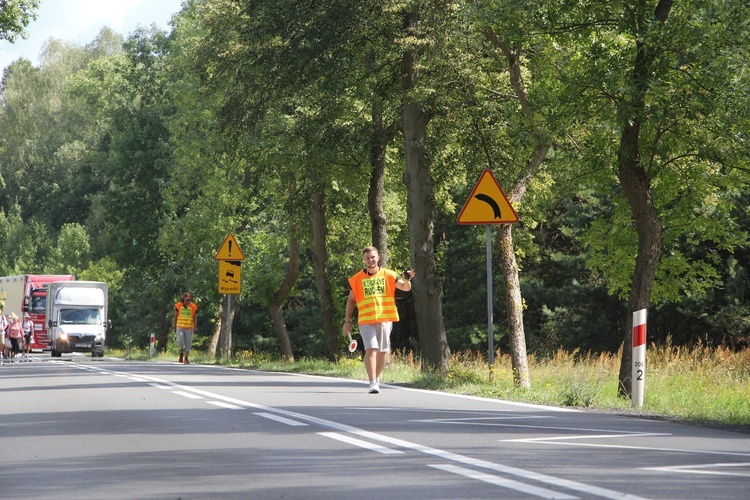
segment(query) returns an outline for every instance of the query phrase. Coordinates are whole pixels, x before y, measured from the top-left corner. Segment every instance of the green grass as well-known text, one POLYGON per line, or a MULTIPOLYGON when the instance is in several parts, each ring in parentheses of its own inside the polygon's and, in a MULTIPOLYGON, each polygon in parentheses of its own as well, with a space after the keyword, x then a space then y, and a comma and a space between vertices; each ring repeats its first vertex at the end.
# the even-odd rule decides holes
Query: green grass
MULTIPOLYGON (((583 355, 577 352, 559 351, 548 360, 528 356, 531 389, 516 388, 509 355, 497 355, 491 373, 485 360, 473 353, 453 353, 451 360, 451 370, 445 375, 423 370, 418 359, 408 353, 393 353, 381 377, 381 382, 423 389, 548 405, 599 409, 653 418, 661 417, 702 425, 734 428, 750 432, 750 350, 733 352, 726 348, 650 346, 647 352, 644 405, 639 409, 633 409, 630 400, 617 396, 617 380, 621 354, 583 355)), ((193 350, 191 358, 192 363, 217 364, 255 370, 300 373, 364 380, 365 370, 359 357, 344 356, 337 364, 319 359, 300 359, 292 363, 279 360, 266 355, 244 351, 237 353, 231 361, 215 360, 193 350)), ((126 353, 108 351, 108 355, 149 360, 148 351, 131 350, 126 353)), ((176 353, 158 354, 154 359, 175 361, 176 353)))

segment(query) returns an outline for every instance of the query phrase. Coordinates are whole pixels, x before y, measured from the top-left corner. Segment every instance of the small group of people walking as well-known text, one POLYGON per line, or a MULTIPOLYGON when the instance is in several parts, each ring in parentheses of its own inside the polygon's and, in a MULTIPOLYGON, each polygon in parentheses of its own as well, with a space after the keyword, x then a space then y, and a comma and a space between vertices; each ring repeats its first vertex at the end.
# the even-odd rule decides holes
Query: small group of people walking
MULTIPOLYGON (((380 375, 386 363, 387 355, 390 350, 390 336, 394 322, 400 321, 395 298, 397 289, 407 292, 411 291, 412 286, 411 281, 415 274, 414 269, 407 269, 402 274, 380 267, 380 257, 378 249, 372 245, 364 248, 362 255, 366 268, 348 279, 350 290, 346 306, 346 314, 343 332, 345 336, 350 336, 352 329, 352 317, 355 307, 358 311, 357 322, 365 350, 364 363, 369 382, 368 393, 375 394, 380 392, 380 375)), ((175 304, 173 326, 179 351, 178 363, 190 364, 189 358, 194 334, 197 329, 197 306, 192 300, 191 293, 185 292, 181 300, 175 304)))
POLYGON ((33 334, 34 326, 28 313, 24 313, 22 322, 14 312, 4 316, 2 308, 0 310, 0 340, 2 340, 2 351, 0 354, 1 359, 12 359, 20 356, 26 358, 31 350, 31 345, 33 342, 33 334))

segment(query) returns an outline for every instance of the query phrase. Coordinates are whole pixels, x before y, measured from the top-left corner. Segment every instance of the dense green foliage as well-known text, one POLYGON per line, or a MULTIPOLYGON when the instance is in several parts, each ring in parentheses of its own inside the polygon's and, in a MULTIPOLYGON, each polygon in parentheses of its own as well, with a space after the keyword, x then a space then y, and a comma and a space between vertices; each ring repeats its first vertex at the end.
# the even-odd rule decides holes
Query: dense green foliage
POLYGON ((24 37, 24 30, 32 20, 36 19, 36 10, 40 4, 40 0, 0 0, 0 40, 6 40, 13 42, 20 36, 24 37))
MULTIPOLYGON (((268 306, 288 272, 291 240, 300 241, 299 276, 284 303, 284 319, 296 358, 326 355, 321 280, 328 280, 337 325, 343 317, 347 278, 361 266, 361 248, 373 241, 367 201, 374 144, 385 147, 383 212, 387 215, 388 266, 399 269, 410 264, 403 141, 399 142, 402 51, 418 48, 421 85, 407 97, 430 111, 428 151, 434 185, 433 250, 444 292, 443 316, 451 351, 487 351, 487 333, 484 228, 457 225, 456 216, 482 170, 490 167, 503 185, 521 172, 541 134, 552 147, 517 208, 521 220, 513 231, 520 273, 527 347, 540 359, 560 349, 613 353, 620 347, 637 250, 635 227, 617 176, 617 147, 632 94, 627 75, 638 40, 633 28, 642 13, 629 10, 630 2, 502 1, 459 2, 376 0, 299 1, 189 0, 174 19, 171 33, 142 28, 124 38, 105 29, 84 48, 59 40, 48 41, 38 68, 21 59, 5 71, 0 93, 0 275, 51 272, 108 280, 112 288, 112 347, 144 346, 154 331, 166 349, 173 303, 184 289, 192 291, 200 306, 199 344, 209 349, 221 318, 215 253, 227 232, 234 234, 243 249, 242 292, 232 325, 234 349, 276 353, 278 345, 268 306), (487 35, 489 28, 517 47, 532 113, 522 118, 504 67, 494 57, 487 35), (317 229, 310 220, 325 214, 326 267, 315 267, 317 229), (401 16, 420 5, 421 32, 404 37, 401 16)), ((647 32, 668 50, 654 62, 642 128, 642 156, 662 225, 661 255, 649 313, 649 341, 740 345, 750 337, 750 249, 747 245, 750 162, 750 80, 747 37, 750 12, 730 1, 685 1, 673 7, 665 29, 647 32)), ((392 334, 396 349, 420 349, 412 295, 398 295, 402 319, 392 334)), ((502 280, 494 283, 496 347, 508 352, 502 280)), ((640 0, 638 7, 652 12, 659 2, 640 0)))

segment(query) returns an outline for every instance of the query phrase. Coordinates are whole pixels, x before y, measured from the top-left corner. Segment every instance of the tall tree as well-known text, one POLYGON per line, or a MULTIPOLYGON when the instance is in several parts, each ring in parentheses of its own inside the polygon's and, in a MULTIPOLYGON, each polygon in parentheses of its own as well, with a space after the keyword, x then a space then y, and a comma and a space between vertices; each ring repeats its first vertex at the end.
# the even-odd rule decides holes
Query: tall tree
POLYGON ((425 25, 422 20, 423 12, 414 5, 403 11, 402 89, 403 93, 402 124, 406 167, 404 182, 407 188, 407 206, 411 257, 415 272, 413 293, 423 362, 426 367, 443 372, 449 371, 449 349, 442 314, 443 286, 436 261, 434 245, 435 200, 434 181, 431 170, 431 160, 427 150, 428 126, 435 113, 429 100, 419 99, 420 81, 420 60, 425 44, 425 25))
POLYGON ((0 40, 7 40, 13 44, 19 35, 25 38, 25 29, 31 21, 36 20, 37 16, 36 12, 41 2, 40 0, 0 0, 0 40))
MULTIPOLYGON (((521 202, 535 174, 545 160, 552 145, 552 136, 549 130, 554 126, 551 119, 546 125, 540 124, 535 114, 552 114, 540 103, 530 103, 528 87, 522 75, 524 69, 531 72, 530 68, 524 68, 522 61, 523 53, 521 40, 517 38, 514 45, 504 42, 491 27, 487 26, 482 31, 492 47, 501 54, 508 75, 509 85, 519 105, 521 127, 528 132, 529 145, 521 151, 528 150, 528 158, 524 158, 524 166, 520 169, 507 193, 509 201, 516 204, 521 202)), ((510 333, 511 355, 515 384, 529 389, 531 385, 527 358, 525 334, 523 323, 523 306, 518 267, 512 235, 512 225, 501 225, 497 232, 496 244, 500 251, 505 285, 508 322, 510 333)), ((549 82, 549 75, 532 74, 539 77, 538 86, 543 88, 545 77, 549 82)), ((506 33, 513 40, 511 33, 506 33)), ((545 87, 548 92, 552 89, 545 87)), ((526 134, 520 136, 525 138, 526 134)))
MULTIPOLYGON (((728 218, 727 206, 718 190, 721 184, 738 182, 736 163, 746 161, 746 152, 733 141, 725 143, 719 130, 727 126, 724 102, 736 102, 748 83, 736 69, 746 57, 736 47, 746 45, 747 33, 740 27, 749 14, 730 2, 673 2, 669 0, 642 0, 634 2, 535 2, 539 31, 549 35, 556 50, 566 54, 557 66, 561 84, 578 91, 566 93, 568 106, 580 115, 569 130, 580 164, 589 165, 589 174, 580 179, 606 196, 627 202, 613 208, 614 215, 592 222, 586 242, 591 266, 607 277, 610 290, 629 299, 629 312, 648 307, 655 295, 661 300, 679 293, 679 289, 699 290, 717 276, 707 264, 688 260, 683 252, 674 251, 683 238, 731 247, 737 243, 730 230, 706 227, 700 219, 686 225, 684 217, 692 210, 706 210, 708 204, 719 209, 714 212, 728 218), (605 195, 614 178, 618 187, 605 195), (731 17, 740 21, 724 23, 731 17)), ((620 394, 630 393, 631 314, 627 315, 619 380, 620 394)))
MULTIPOLYGON (((630 91, 624 96, 620 118, 621 133, 617 156, 617 170, 619 182, 629 203, 638 236, 638 246, 628 308, 632 312, 648 308, 659 260, 662 228, 651 187, 651 182, 641 157, 641 129, 647 117, 647 98, 653 81, 654 65, 663 50, 659 34, 667 20, 672 7, 672 0, 660 0, 652 12, 648 11, 648 1, 640 0, 626 10, 626 17, 633 30, 632 35, 635 40, 635 58, 628 87, 630 91)), ((624 347, 619 377, 621 394, 630 394, 632 348, 632 316, 627 323, 627 330, 624 336, 624 347)))

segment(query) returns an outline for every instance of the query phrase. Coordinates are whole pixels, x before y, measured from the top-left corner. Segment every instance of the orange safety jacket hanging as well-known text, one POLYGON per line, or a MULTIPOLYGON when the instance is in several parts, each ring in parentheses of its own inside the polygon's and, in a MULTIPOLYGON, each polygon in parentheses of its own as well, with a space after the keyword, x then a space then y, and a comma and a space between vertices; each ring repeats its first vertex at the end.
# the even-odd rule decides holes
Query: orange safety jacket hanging
POLYGON ((358 311, 358 324, 364 324, 387 322, 398 322, 399 318, 395 300, 396 283, 398 276, 395 272, 387 269, 380 269, 377 273, 371 276, 364 270, 351 277, 348 281, 353 292, 358 311))

